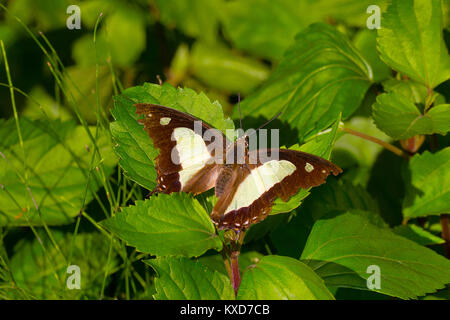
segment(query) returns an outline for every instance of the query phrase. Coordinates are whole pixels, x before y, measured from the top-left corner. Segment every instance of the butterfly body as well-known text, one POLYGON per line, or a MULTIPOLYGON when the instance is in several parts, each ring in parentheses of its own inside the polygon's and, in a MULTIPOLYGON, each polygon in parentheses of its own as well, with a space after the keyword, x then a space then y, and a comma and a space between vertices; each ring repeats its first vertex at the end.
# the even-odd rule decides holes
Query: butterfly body
POLYGON ((136 113, 145 117, 137 121, 143 124, 159 154, 155 160, 155 167, 157 171, 157 185, 154 192, 159 193, 185 192, 196 194, 202 193, 214 187, 217 200, 210 217, 219 229, 232 229, 239 230, 248 228, 252 224, 261 221, 270 213, 276 197, 286 202, 302 188, 308 188, 322 184, 330 173, 337 175, 343 170, 325 159, 306 153, 287 149, 249 150, 248 137, 244 135, 232 143, 219 131, 190 115, 174 109, 152 104, 136 104, 136 113), (273 153, 279 156, 275 158, 266 156, 273 153))

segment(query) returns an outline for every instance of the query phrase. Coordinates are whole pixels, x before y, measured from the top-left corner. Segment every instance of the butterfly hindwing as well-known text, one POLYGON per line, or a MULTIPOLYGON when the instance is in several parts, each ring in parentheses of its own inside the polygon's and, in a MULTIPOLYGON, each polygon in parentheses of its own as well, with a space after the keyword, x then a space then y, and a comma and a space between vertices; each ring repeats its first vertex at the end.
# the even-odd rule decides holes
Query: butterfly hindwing
POLYGON ((223 194, 218 200, 213 210, 212 219, 218 224, 219 228, 228 228, 241 229, 262 220, 270 213, 275 199, 279 197, 286 202, 302 188, 306 189, 324 183, 330 173, 336 175, 343 171, 339 167, 322 158, 303 152, 285 149, 279 149, 279 158, 275 160, 263 160, 262 153, 267 154, 267 150, 250 151, 249 158, 253 156, 258 159, 257 164, 235 165, 232 176, 228 179, 228 183, 224 188, 223 194))
MULTIPOLYGON (((205 141, 203 137, 206 130, 215 130, 204 122, 192 116, 174 109, 154 104, 136 104, 136 113, 145 117, 138 120, 144 127, 151 139, 155 148, 159 149, 159 154, 155 160, 155 167, 157 171, 157 186, 155 191, 165 193, 184 191, 196 194, 204 192, 214 187, 220 168, 211 159, 215 154, 215 149, 208 148, 212 141, 205 141)), ((225 145, 228 141, 223 134, 216 130, 217 136, 222 138, 225 145)))

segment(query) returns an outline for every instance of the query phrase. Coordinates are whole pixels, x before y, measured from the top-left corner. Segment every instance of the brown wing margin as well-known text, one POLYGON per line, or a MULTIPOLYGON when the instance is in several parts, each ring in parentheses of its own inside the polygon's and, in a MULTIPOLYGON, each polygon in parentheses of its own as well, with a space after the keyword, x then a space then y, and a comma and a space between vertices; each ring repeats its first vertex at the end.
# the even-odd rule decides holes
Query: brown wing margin
MULTIPOLYGON (((260 221, 266 218, 271 211, 274 202, 277 197, 281 198, 284 202, 288 201, 290 197, 298 193, 300 188, 305 189, 323 184, 330 173, 337 175, 343 170, 329 161, 314 155, 294 150, 279 149, 279 159, 289 161, 295 165, 296 169, 292 174, 288 176, 264 193, 249 206, 240 208, 228 212, 224 212, 232 200, 232 196, 229 196, 223 201, 218 200, 213 210, 212 218, 220 229, 227 228, 239 230, 247 228, 252 224, 260 221)), ((235 170, 235 177, 233 185, 230 184, 228 191, 223 193, 233 193, 236 189, 236 185, 242 182, 248 174, 242 173, 243 167, 239 170, 235 170)), ((252 151, 258 153, 258 166, 263 165, 261 154, 267 150, 252 151)))
MULTIPOLYGON (((157 186, 153 192, 169 193, 183 191, 196 194, 204 192, 214 187, 214 183, 218 173, 218 166, 214 164, 207 165, 184 186, 182 191, 178 173, 183 169, 181 165, 172 161, 172 151, 176 145, 176 141, 172 140, 172 134, 175 128, 183 127, 195 130, 194 122, 201 120, 186 113, 170 108, 158 105, 140 103, 135 105, 137 114, 144 117, 137 121, 142 124, 152 141, 155 148, 159 149, 159 154, 155 160, 155 167, 157 171, 157 186), (161 122, 161 118, 168 118, 163 120, 164 126, 161 122), (165 122, 170 119, 168 123, 165 122)), ((202 121, 202 138, 205 131, 213 128, 202 121)), ((229 142, 223 135, 223 144, 229 142)), ((212 141, 205 141, 207 148, 212 141)), ((214 150, 211 150, 211 156, 214 156, 214 150)))

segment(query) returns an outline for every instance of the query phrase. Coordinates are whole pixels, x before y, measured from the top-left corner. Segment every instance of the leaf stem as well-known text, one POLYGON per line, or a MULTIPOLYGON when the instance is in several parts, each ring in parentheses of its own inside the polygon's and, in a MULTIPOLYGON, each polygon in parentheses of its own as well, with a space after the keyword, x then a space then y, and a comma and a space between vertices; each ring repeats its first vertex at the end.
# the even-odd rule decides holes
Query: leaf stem
POLYGON ((406 159, 409 159, 409 155, 399 148, 395 147, 395 146, 377 138, 368 135, 351 129, 349 128, 344 128, 346 127, 340 129, 345 132, 361 138, 375 143, 380 145, 397 155, 406 159))
POLYGON ((449 258, 450 260, 450 237, 449 218, 449 214, 441 214, 440 217, 440 221, 442 229, 442 237, 445 241, 445 249, 447 258, 449 258))
POLYGON ((239 288, 241 281, 238 259, 239 257, 240 251, 233 251, 231 254, 230 258, 231 262, 231 271, 232 275, 231 279, 234 292, 235 292, 235 296, 237 296, 239 288))

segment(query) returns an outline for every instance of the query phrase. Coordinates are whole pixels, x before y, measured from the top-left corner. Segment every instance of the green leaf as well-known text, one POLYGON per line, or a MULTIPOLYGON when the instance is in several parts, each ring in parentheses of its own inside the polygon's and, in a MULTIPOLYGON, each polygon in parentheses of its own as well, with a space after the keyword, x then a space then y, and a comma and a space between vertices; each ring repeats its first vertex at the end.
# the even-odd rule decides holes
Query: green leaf
POLYGON ((392 231, 397 234, 415 242, 423 246, 438 244, 442 244, 446 242, 441 238, 416 225, 408 224, 410 225, 404 225, 396 226, 392 231))
MULTIPOLYGON (((42 225, 44 220, 47 225, 59 225, 73 222, 73 218, 83 209, 83 204, 88 204, 102 184, 102 174, 94 169, 103 162, 104 174, 107 179, 116 163, 116 159, 112 151, 110 138, 104 130, 99 130, 99 137, 96 141, 102 156, 102 160, 95 156, 92 169, 90 166, 94 150, 93 144, 84 128, 72 122, 67 122, 40 120, 32 121, 23 117, 19 119, 23 145, 22 150, 16 127, 15 120, 0 121, 0 178, 0 225, 42 225), (83 198, 87 189, 86 199, 83 198)), ((91 133, 94 137, 96 128, 90 128, 91 133)))
POLYGON ((379 82, 388 78, 391 74, 391 70, 379 57, 378 53, 376 49, 376 30, 361 29, 354 37, 353 42, 356 48, 360 50, 361 54, 369 63, 373 70, 373 82, 379 82))
MULTIPOLYGON (((201 264, 207 267, 208 269, 220 272, 228 277, 228 274, 226 270, 222 254, 214 254, 216 255, 204 256, 200 257, 198 260, 201 264)), ((258 263, 261 258, 263 258, 262 254, 256 251, 250 251, 248 252, 244 252, 239 255, 239 269, 242 271, 251 265, 258 263)))
POLYGON ((323 24, 314 24, 296 36, 295 44, 289 48, 283 59, 262 87, 242 102, 242 109, 246 114, 250 114, 254 117, 261 116, 269 118, 279 111, 283 111, 280 120, 285 120, 290 127, 298 131, 298 138, 301 142, 330 126, 341 112, 344 119, 350 116, 360 104, 372 80, 372 71, 370 67, 344 35, 336 31, 333 27, 323 24))
POLYGON ((101 33, 106 39, 111 55, 112 63, 117 66, 130 66, 137 60, 144 49, 146 45, 146 40, 145 21, 140 10, 125 6, 120 6, 120 10, 117 10, 106 19, 105 23, 105 27, 101 29, 101 33))
POLYGON ((318 275, 324 279, 327 286, 350 287, 364 290, 368 290, 366 280, 372 273, 367 273, 367 268, 372 265, 380 267, 380 289, 372 289, 375 291, 404 299, 415 298, 443 287, 450 282, 450 261, 432 251, 393 233, 389 229, 376 227, 367 220, 354 214, 347 213, 317 221, 314 225, 301 257, 318 275))
POLYGON ((225 3, 223 10, 222 21, 224 25, 224 32, 235 47, 249 52, 255 55, 270 59, 279 60, 285 51, 293 42, 296 34, 312 23, 329 21, 334 24, 336 20, 354 26, 365 26, 367 17, 366 10, 369 5, 376 4, 380 5, 385 1, 375 0, 336 0, 332 1, 324 0, 305 1, 291 0, 280 0, 276 1, 264 0, 249 0, 245 1, 229 1, 225 3))
POLYGON ((214 42, 218 34, 217 30, 219 18, 222 8, 222 0, 190 0, 192 1, 176 0, 169 1, 161 0, 155 0, 160 14, 160 22, 169 28, 177 28, 185 34, 191 37, 199 38, 205 41, 214 42))
POLYGON ((330 300, 334 299, 333 295, 330 293, 324 284, 322 279, 303 263, 293 258, 273 255, 263 257, 257 264, 249 266, 243 275, 238 295, 238 300, 255 300, 259 299, 270 300, 330 300))
POLYGON ((175 193, 170 195, 162 194, 145 201, 137 201, 135 205, 124 208, 112 217, 102 222, 108 229, 132 246, 143 252, 159 256, 174 255, 191 256, 199 256, 209 249, 221 250, 222 243, 215 232, 215 228, 209 216, 197 200, 184 193, 175 193))
POLYGON ((234 300, 234 293, 229 279, 224 275, 216 271, 211 271, 200 263, 184 258, 160 258, 143 261, 149 265, 157 272, 158 276, 155 280, 157 294, 153 297, 158 300, 234 300))
POLYGON ((86 233, 78 234, 74 240, 72 234, 64 234, 59 231, 52 230, 52 236, 62 251, 60 252, 52 245, 47 235, 41 229, 38 233, 39 239, 22 239, 14 246, 14 253, 10 261, 10 266, 14 280, 18 287, 28 292, 36 299, 99 299, 104 278, 107 285, 111 278, 110 275, 118 263, 114 253, 108 260, 109 242, 106 238, 97 233, 86 233), (80 269, 80 290, 68 290, 66 282, 72 273, 67 273, 68 265, 77 265, 80 269), (72 251, 70 264, 66 259, 72 251), (45 252, 42 248, 43 244, 46 248, 45 252))
POLYGON ((378 31, 378 37, 377 41, 381 59, 392 68, 425 85, 429 88, 433 88, 450 78, 450 58, 442 36, 442 9, 440 0, 403 0, 399 1, 392 1, 386 12, 382 16, 381 27, 378 31))
POLYGON ((268 77, 269 71, 268 67, 256 60, 241 56, 235 53, 231 50, 216 44, 213 46, 198 42, 194 44, 192 51, 191 62, 192 74, 210 87, 230 92, 239 92, 244 95, 247 94, 268 77))
POLYGON ((403 214, 405 218, 410 218, 434 215, 450 212, 450 172, 448 169, 450 165, 450 147, 447 147, 434 154, 426 151, 422 154, 417 154, 409 161, 410 181, 407 185, 406 195, 403 205, 403 214))
POLYGON ((228 129, 234 129, 234 124, 229 118, 225 118, 221 107, 218 102, 211 103, 207 96, 202 93, 198 94, 192 90, 187 88, 180 88, 176 89, 168 84, 161 86, 154 84, 147 83, 142 86, 133 87, 125 90, 121 96, 116 96, 115 103, 112 113, 116 121, 111 124, 111 131, 116 143, 115 150, 120 158, 120 165, 131 179, 147 189, 153 189, 156 184, 156 172, 153 162, 157 155, 157 150, 153 148, 152 142, 148 135, 137 121, 134 104, 137 103, 152 103, 159 104, 185 112, 197 117, 215 128, 224 132, 228 129))
POLYGON ((444 134, 450 131, 450 104, 445 104, 433 106, 428 112, 422 114, 416 106, 402 95, 395 93, 385 93, 377 96, 377 101, 373 106, 373 116, 377 127, 395 139, 406 139, 419 134, 433 134, 435 133, 444 134))
MULTIPOLYGON (((291 147, 290 149, 306 152, 322 157, 326 159, 330 159, 332 149, 336 140, 341 117, 340 115, 336 118, 332 127, 310 139, 304 144, 300 146, 296 145, 291 147)), ((275 200, 274 205, 270 214, 276 214, 289 212, 300 206, 301 202, 309 195, 309 189, 302 189, 295 195, 286 202, 284 202, 279 198, 275 200)))

